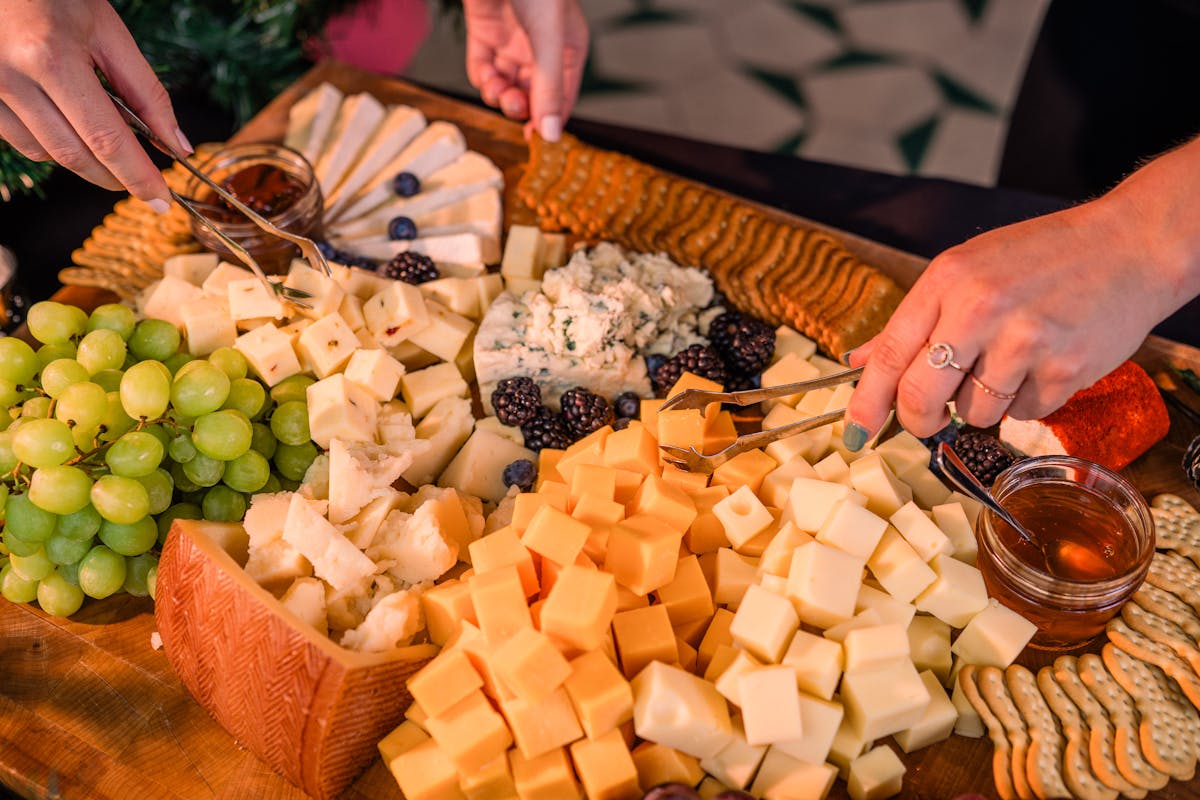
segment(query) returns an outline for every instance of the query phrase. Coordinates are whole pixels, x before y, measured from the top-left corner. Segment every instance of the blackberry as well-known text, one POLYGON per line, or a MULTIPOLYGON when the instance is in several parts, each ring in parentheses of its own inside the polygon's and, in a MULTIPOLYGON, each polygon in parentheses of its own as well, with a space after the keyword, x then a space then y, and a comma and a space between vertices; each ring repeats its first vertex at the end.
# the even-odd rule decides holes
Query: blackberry
POLYGON ((390 278, 412 284, 418 284, 438 279, 440 274, 432 259, 425 255, 412 252, 404 252, 397 255, 380 268, 380 272, 390 278))
POLYGON ((726 378, 726 370, 723 362, 715 350, 707 345, 695 344, 678 353, 663 363, 651 376, 656 392, 663 397, 678 380, 684 372, 689 372, 724 385, 726 378))
POLYGON ((399 240, 411 240, 417 238, 418 234, 416 225, 411 218, 404 216, 397 216, 389 221, 387 231, 389 239, 394 241, 399 240))
POLYGON ((418 177, 410 172, 405 171, 399 173, 393 178, 392 187, 395 194, 401 197, 411 197, 420 192, 421 187, 421 183, 418 177))
POLYGON ((635 419, 640 418, 641 398, 635 392, 625 392, 617 396, 614 402, 614 409, 617 416, 626 418, 635 419))
POLYGON ((644 357, 647 374, 652 377, 667 360, 667 356, 657 353, 652 353, 644 357))
POLYGON ((532 492, 537 476, 537 470, 533 462, 527 459, 519 459, 512 462, 505 467, 502 474, 503 483, 507 487, 517 486, 523 492, 532 492))
MULTIPOLYGON (((760 388, 761 386, 761 377, 757 375, 752 376, 738 375, 729 375, 724 386, 724 391, 731 392, 743 391, 760 388)), ((725 403, 722 407, 727 410, 735 411, 741 408, 749 408, 746 406, 740 406, 735 403, 725 403)))
POLYGON ((634 420, 628 417, 617 417, 613 423, 613 427, 614 431, 618 431, 625 430, 634 420))
POLYGON ((521 426, 533 419, 542 408, 540 387, 529 377, 504 378, 499 382, 491 397, 494 413, 503 424, 513 426, 521 426))
POLYGON ((1186 474, 1190 481, 1198 488, 1200 488, 1200 436, 1197 436, 1190 444, 1185 453, 1183 461, 1183 467, 1186 474))
POLYGON ((936 453, 939 444, 943 442, 952 447, 953 447, 960 431, 959 427, 953 422, 949 422, 947 426, 940 430, 930 437, 923 437, 918 440, 930 450, 930 469, 936 468, 936 453))
POLYGON ((537 452, 544 448, 559 449, 565 449, 571 445, 574 440, 562 415, 554 412, 543 406, 533 418, 520 426, 524 437, 526 447, 537 452))
POLYGON ((319 241, 316 245, 326 260, 335 262, 344 265, 374 271, 378 267, 374 260, 339 249, 324 241, 319 241))
POLYGON ((731 374, 746 376, 759 374, 769 365, 775 350, 775 330, 764 322, 735 311, 727 311, 716 318, 710 326, 708 334, 713 348, 720 355, 731 374))
POLYGON ((1014 454, 994 436, 978 431, 959 433, 952 446, 955 452, 983 485, 990 486, 999 474, 1016 460, 1014 454))
POLYGON ((608 400, 581 387, 577 386, 564 392, 560 400, 562 415, 572 433, 581 438, 611 423, 614 419, 613 409, 608 400))

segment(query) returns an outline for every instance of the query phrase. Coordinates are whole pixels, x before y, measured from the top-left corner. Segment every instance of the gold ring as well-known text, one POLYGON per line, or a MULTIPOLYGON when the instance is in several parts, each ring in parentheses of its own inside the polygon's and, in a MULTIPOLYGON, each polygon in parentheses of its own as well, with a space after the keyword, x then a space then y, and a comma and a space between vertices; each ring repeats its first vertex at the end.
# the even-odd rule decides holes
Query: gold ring
POLYGON ((949 367, 969 375, 969 370, 953 360, 955 355, 952 345, 944 342, 928 344, 927 353, 927 362, 932 367, 939 370, 949 367))
POLYGON ((968 373, 968 377, 975 386, 985 393, 998 399, 1010 401, 1016 399, 1016 394, 1003 393, 995 390, 985 384, 973 374, 968 373))

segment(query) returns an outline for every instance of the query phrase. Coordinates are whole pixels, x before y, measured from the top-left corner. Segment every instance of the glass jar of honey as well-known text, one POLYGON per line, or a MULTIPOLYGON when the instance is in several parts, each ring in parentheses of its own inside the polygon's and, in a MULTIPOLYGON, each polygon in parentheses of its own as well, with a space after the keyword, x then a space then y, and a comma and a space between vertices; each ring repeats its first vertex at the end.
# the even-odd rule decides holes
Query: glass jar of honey
POLYGON ((977 522, 978 564, 990 595, 1035 624, 1038 630, 1030 644, 1035 648, 1058 651, 1079 647, 1098 635, 1145 578, 1155 545, 1153 521, 1145 500, 1127 480, 1098 464, 1067 456, 1046 456, 1022 460, 1001 473, 991 490, 992 496, 1029 531, 1035 542, 1030 543, 985 507, 977 522))
MULTIPOLYGON (((319 237, 321 230, 323 197, 312 167, 300 153, 278 144, 270 143, 251 143, 223 147, 197 166, 204 173, 252 209, 282 229, 312 238, 319 237)), ((247 249, 267 273, 285 274, 291 261, 300 252, 296 246, 264 231, 227 203, 206 185, 193 176, 187 183, 184 194, 198 202, 197 207, 223 233, 247 249)), ((242 264, 209 228, 192 220, 192 231, 201 244, 235 264, 242 264)))

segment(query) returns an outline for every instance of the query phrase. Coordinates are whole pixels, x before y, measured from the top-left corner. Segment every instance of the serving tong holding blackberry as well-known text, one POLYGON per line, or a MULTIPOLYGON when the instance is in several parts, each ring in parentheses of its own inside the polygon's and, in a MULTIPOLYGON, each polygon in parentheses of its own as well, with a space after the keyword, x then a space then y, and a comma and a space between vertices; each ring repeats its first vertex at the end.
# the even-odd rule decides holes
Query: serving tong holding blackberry
MULTIPOLYGON (((789 424, 738 437, 732 444, 712 454, 703 454, 694 447, 686 448, 670 445, 659 445, 665 460, 675 466, 691 472, 710 473, 734 457, 750 450, 764 447, 776 441, 835 422, 843 418, 845 412, 843 408, 789 424)), ((660 407, 660 411, 697 409, 702 410, 711 403, 724 403, 744 407, 777 398, 856 381, 862 374, 864 368, 860 367, 815 379, 776 386, 732 392, 719 392, 689 389, 673 397, 660 407)))
MULTIPOLYGON (((155 147, 181 165, 231 207, 240 213, 265 232, 295 244, 308 263, 328 276, 333 274, 323 254, 312 239, 282 229, 255 211, 191 163, 188 158, 157 136, 143 120, 117 95, 106 89, 108 95, 125 121, 155 147)), ((230 237, 223 233, 213 221, 197 208, 198 202, 170 190, 171 197, 196 221, 208 229, 276 295, 298 306, 311 308, 305 301, 311 297, 310 293, 287 286, 280 281, 271 281, 249 251, 230 237)))

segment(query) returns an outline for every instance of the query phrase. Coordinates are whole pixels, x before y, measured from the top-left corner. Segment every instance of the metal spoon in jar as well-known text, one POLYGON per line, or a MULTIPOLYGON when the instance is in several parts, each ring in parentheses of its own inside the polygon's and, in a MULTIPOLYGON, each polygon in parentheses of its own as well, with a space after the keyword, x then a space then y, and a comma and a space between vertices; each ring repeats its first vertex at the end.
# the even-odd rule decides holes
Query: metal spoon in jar
POLYGON ((937 451, 937 461, 942 473, 955 487, 984 505, 1003 520, 1019 535, 1032 546, 1044 551, 1044 546, 1031 535, 990 493, 974 475, 955 452, 944 442, 940 442, 937 451))

